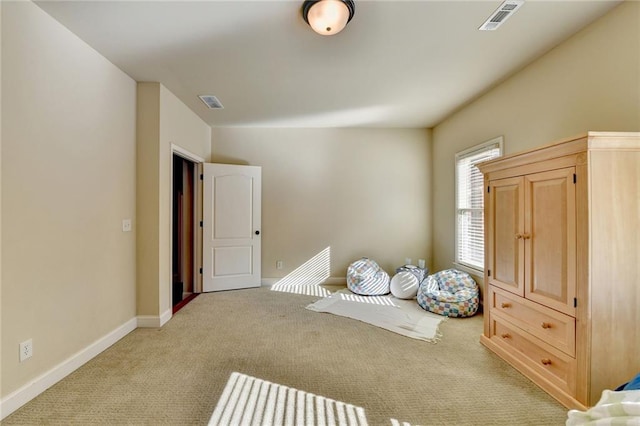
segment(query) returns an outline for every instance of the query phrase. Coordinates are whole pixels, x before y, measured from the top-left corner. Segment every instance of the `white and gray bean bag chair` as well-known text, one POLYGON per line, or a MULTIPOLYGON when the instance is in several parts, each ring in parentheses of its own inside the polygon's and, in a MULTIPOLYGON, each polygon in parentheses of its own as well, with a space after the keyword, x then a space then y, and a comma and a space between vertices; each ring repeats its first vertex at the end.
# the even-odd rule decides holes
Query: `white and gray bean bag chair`
POLYGON ((419 268, 412 265, 405 265, 396 269, 396 273, 390 281, 390 291, 393 296, 399 299, 412 299, 416 297, 420 284, 425 280, 428 275, 428 269, 424 268, 419 268))
POLYGON ((347 270, 347 285, 350 291, 356 294, 367 296, 384 295, 390 293, 390 276, 374 261, 367 258, 362 258, 350 264, 347 270))

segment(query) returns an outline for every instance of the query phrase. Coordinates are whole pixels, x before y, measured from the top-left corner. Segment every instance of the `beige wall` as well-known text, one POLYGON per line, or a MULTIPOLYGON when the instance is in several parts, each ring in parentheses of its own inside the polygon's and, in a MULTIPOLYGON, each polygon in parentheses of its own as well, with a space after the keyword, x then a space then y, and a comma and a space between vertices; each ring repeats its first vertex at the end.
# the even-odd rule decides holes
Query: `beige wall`
POLYGON ((262 166, 262 275, 266 278, 283 277, 326 248, 331 247, 331 277, 345 277, 348 264, 363 256, 372 257, 389 273, 404 262, 405 257, 431 259, 431 168, 431 151, 430 132, 420 129, 261 129, 213 128, 212 161, 262 166), (282 270, 275 269, 277 259, 285 262, 282 270))
MULTIPOLYGON (((1 242, 2 234, 1 232, 2 228, 2 213, 2 190, 1 192, 2 184, 2 166, 1 168, 2 160, 2 7, 3 2, 0 2, 0 310, 2 306, 3 301, 2 294, 2 246, 1 242)), ((4 375, 2 374, 3 368, 3 353, 2 346, 3 348, 2 329, 2 315, 0 311, 0 378, 4 375)), ((0 380, 0 399, 3 397, 1 379, 0 380)), ((0 420, 2 417, 2 413, 0 413, 0 420)))
POLYGON ((588 131, 640 131, 640 2, 625 2, 618 7, 475 101, 451 116, 433 129, 433 169, 436 183, 434 187, 433 232, 434 265, 437 270, 451 267, 454 257, 455 213, 454 194, 454 154, 459 151, 500 135, 504 136, 504 148, 506 155, 588 131))
POLYGON ((507 154, 588 130, 640 130, 640 3, 629 1, 438 125, 433 132, 417 129, 217 129, 213 130, 159 83, 136 83, 31 2, 0 2, 1 49, 0 54, 0 202, 2 206, 0 233, 0 399, 8 395, 137 315, 161 316, 171 305, 170 233, 171 143, 207 160, 263 166, 263 277, 282 277, 325 248, 331 247, 331 277, 344 277, 347 264, 361 256, 371 256, 390 272, 407 257, 431 259, 434 270, 450 267, 453 257, 454 223, 453 198, 453 153, 502 134, 507 154), (18 363, 18 343, 30 338, 34 341, 34 358, 18 363), (121 233, 121 220, 134 217, 132 233, 121 233), (284 270, 275 270, 275 260, 284 260, 284 270))
POLYGON ((207 161, 211 154, 211 128, 160 83, 148 83, 138 83, 138 107, 137 150, 138 228, 137 235, 138 241, 137 260, 138 270, 137 307, 139 315, 160 317, 171 309, 171 191, 172 143, 207 161))
POLYGON ((2 2, 2 163, 1 167, 2 225, 2 349, 2 371, 0 395, 5 397, 135 317, 135 234, 121 232, 121 220, 135 217, 135 82, 31 2, 2 2), (21 364, 18 360, 18 344, 33 338, 34 357, 21 364))
POLYGON ((159 297, 160 287, 160 271, 159 238, 160 234, 159 219, 159 172, 160 92, 158 83, 138 83, 137 87, 136 168, 136 201, 137 221, 136 234, 137 244, 136 248, 137 270, 137 315, 159 315, 160 311, 159 297))

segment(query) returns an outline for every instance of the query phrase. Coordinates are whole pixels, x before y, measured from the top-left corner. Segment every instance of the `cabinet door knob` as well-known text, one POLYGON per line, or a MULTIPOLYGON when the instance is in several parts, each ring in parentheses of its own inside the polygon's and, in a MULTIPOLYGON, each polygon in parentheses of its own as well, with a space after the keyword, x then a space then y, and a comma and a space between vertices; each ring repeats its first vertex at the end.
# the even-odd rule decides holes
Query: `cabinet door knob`
POLYGON ((518 233, 518 234, 515 235, 515 238, 518 239, 522 239, 523 237, 523 235, 518 233))
POLYGON ((502 304, 501 302, 501 307, 504 308, 510 308, 511 306, 511 304, 509 303, 503 302, 502 304))
POLYGON ((526 239, 530 239, 531 237, 531 235, 527 233, 526 233, 522 235, 522 239, 523 237, 526 241, 526 239))
POLYGON ((543 358, 542 360, 541 358, 541 363, 544 365, 551 365, 552 363, 552 361, 551 360, 547 358, 543 358))
POLYGON ((504 339, 510 338, 511 337, 510 334, 506 333, 502 333, 504 334, 501 334, 501 337, 504 339))
POLYGON ((551 323, 543 322, 542 321, 541 326, 544 329, 548 329, 552 327, 552 324, 551 323))

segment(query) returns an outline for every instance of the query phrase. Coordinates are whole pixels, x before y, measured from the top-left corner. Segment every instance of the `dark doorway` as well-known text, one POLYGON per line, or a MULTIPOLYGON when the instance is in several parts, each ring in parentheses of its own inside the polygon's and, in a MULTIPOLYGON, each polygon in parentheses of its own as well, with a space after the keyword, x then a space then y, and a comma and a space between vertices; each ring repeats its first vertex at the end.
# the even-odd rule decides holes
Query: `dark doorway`
POLYGON ((178 310, 194 297, 194 264, 195 260, 194 245, 195 207, 194 163, 174 153, 173 163, 172 207, 173 211, 172 234, 172 282, 173 286, 172 297, 173 313, 178 310))

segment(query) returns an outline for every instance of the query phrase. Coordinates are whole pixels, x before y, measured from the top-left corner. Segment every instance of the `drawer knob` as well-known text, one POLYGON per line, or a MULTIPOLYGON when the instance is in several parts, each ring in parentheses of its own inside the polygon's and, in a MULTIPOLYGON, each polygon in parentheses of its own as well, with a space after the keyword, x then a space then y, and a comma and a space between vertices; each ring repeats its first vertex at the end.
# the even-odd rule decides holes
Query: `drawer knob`
POLYGON ((511 337, 510 334, 506 333, 502 333, 504 334, 501 334, 501 337, 504 339, 510 338, 511 337))
POLYGON ((504 308, 510 308, 511 306, 511 304, 506 302, 502 302, 504 303, 501 303, 501 307, 504 308))
POLYGON ((544 365, 551 365, 552 363, 552 361, 551 360, 547 358, 543 358, 542 360, 541 358, 541 363, 544 365))
POLYGON ((542 322, 541 327, 544 329, 548 329, 552 327, 552 323, 542 322))

